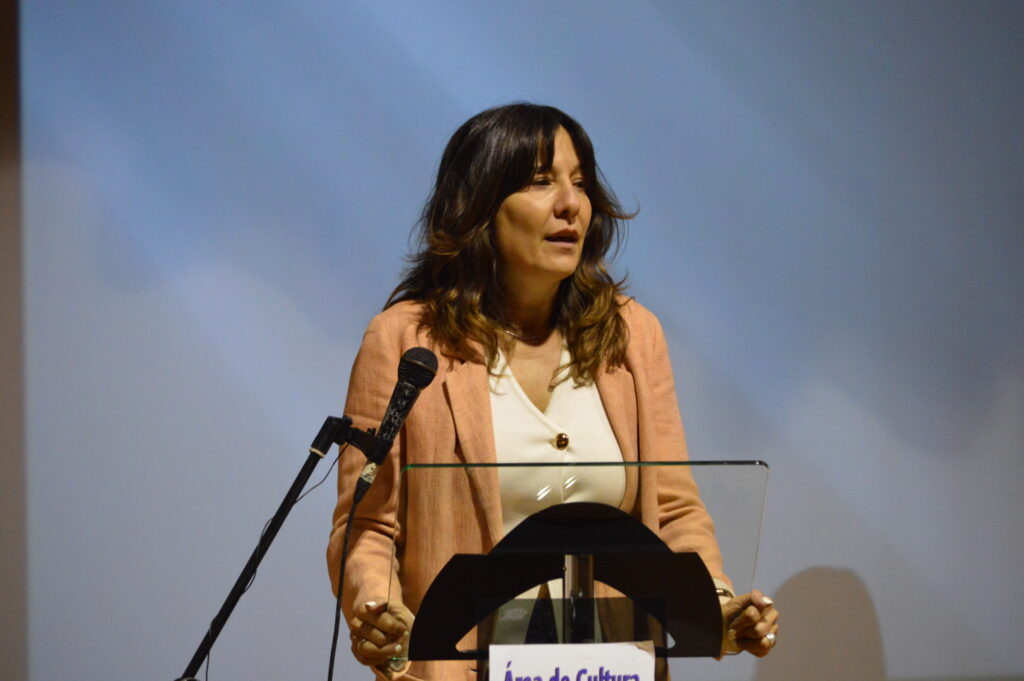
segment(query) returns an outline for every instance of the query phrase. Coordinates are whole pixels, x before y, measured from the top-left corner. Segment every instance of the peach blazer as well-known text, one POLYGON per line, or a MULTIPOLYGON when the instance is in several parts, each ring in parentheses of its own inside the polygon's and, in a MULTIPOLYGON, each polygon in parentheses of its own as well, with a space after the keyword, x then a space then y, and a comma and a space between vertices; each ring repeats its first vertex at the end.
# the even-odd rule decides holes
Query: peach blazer
MULTIPOLYGON (((351 374, 345 411, 361 429, 379 425, 396 380, 399 358, 406 350, 419 345, 436 351, 440 365, 434 381, 421 394, 374 483, 356 511, 346 572, 343 611, 351 620, 354 603, 391 598, 401 599, 415 614, 432 579, 455 552, 487 552, 504 534, 497 472, 494 468, 477 469, 468 474, 439 476, 431 486, 397 485, 400 469, 411 463, 494 463, 496 459, 486 366, 441 354, 425 328, 419 325, 421 305, 404 301, 375 316, 367 328, 351 374), (393 559, 393 544, 398 543, 398 559, 393 559)), ((677 461, 687 457, 667 345, 658 318, 631 299, 620 310, 630 332, 625 366, 600 372, 595 381, 625 461, 677 461)), ((686 469, 628 469, 623 506, 661 536, 674 551, 698 551, 714 578, 726 581, 711 520, 686 469)), ((339 496, 327 553, 329 571, 336 594, 341 543, 354 484, 365 461, 357 451, 344 452, 339 470, 339 496)), ((475 678, 465 662, 413 663, 405 678, 443 679, 462 678, 475 678)))

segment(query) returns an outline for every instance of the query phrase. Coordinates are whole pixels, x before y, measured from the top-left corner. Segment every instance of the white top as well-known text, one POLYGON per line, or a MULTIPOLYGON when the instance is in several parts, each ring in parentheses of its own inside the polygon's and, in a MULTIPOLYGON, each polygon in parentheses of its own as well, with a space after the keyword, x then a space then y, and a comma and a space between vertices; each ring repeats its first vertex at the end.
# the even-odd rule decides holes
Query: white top
MULTIPOLYGON (((568 376, 568 369, 563 369, 546 410, 542 412, 530 400, 509 370, 505 356, 499 353, 496 370, 490 379, 490 396, 497 459, 497 463, 545 463, 622 462, 623 458, 595 384, 577 386, 568 376)), ((534 512, 565 502, 597 502, 617 507, 621 505, 625 489, 625 472, 620 466, 596 467, 499 468, 499 481, 505 534, 534 512)), ((570 359, 569 351, 563 347, 560 365, 566 365, 570 359)))

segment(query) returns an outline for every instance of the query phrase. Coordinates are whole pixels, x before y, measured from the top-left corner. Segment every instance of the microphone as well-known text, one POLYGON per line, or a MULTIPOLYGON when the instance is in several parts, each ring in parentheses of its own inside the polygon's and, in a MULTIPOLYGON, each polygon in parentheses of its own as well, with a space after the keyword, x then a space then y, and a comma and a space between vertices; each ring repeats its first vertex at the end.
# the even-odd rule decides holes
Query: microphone
POLYGON ((363 497, 376 476, 378 468, 383 462, 421 391, 430 384, 436 374, 438 363, 436 355, 431 351, 422 347, 414 347, 405 352, 401 357, 398 369, 398 379, 380 426, 375 435, 375 445, 366 455, 368 460, 360 476, 355 493, 355 502, 363 497))

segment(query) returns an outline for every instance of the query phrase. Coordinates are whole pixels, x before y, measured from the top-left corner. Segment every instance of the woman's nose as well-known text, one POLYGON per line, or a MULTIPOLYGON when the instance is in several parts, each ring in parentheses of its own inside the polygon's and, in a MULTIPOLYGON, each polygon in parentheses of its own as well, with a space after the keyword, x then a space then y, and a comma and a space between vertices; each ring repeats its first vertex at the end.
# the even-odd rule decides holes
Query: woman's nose
POLYGON ((558 193, 556 197, 556 202, 554 207, 555 213, 558 217, 567 218, 575 217, 579 212, 581 204, 579 194, 579 190, 574 183, 566 181, 558 183, 558 193))

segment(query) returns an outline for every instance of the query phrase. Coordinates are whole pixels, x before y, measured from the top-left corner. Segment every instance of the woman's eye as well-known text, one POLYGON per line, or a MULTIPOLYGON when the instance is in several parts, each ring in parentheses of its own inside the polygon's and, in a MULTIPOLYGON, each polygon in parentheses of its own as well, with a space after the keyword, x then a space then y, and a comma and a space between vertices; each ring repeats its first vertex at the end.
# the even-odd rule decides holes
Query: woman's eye
POLYGON ((532 185, 539 186, 546 186, 551 184, 550 178, 543 176, 539 176, 534 178, 531 182, 532 185))

